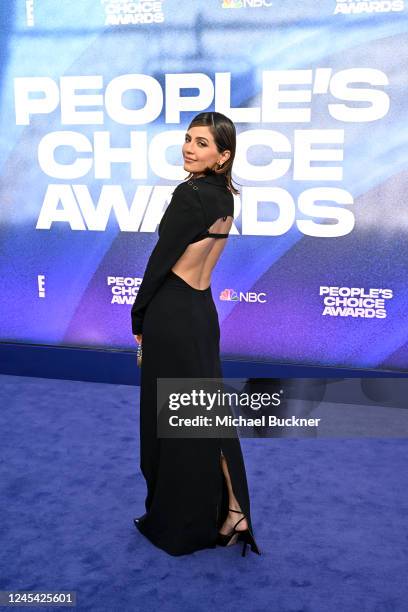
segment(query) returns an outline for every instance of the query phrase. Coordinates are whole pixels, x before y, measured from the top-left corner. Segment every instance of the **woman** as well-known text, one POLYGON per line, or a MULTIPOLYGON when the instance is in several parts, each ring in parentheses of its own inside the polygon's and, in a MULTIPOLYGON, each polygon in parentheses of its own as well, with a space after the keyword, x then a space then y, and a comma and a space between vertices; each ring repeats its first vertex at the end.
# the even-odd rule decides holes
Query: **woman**
POLYGON ((178 185, 159 225, 159 239, 150 256, 139 291, 131 311, 133 333, 137 342, 143 345, 140 397, 140 465, 147 484, 146 513, 134 521, 135 525, 152 543, 173 555, 188 554, 200 549, 234 544, 237 540, 244 541, 243 556, 248 543, 254 552, 260 553, 252 534, 249 497, 244 463, 238 438, 215 439, 157 438, 156 378, 222 378, 219 350, 220 331, 217 311, 211 293, 211 274, 224 248, 234 217, 234 193, 238 193, 231 183, 231 170, 235 154, 236 140, 235 125, 225 116, 214 111, 196 115, 188 128, 183 147, 184 169, 189 172, 188 180, 178 185))

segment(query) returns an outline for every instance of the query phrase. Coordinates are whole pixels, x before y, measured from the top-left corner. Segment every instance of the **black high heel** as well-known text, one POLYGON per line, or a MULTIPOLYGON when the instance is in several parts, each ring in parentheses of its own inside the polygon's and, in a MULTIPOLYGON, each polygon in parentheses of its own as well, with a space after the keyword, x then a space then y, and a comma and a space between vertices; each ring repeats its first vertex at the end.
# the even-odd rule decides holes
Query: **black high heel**
POLYGON ((239 511, 229 508, 229 511, 238 513, 243 514, 243 517, 237 521, 232 530, 229 534, 222 534, 218 531, 217 539, 216 541, 218 545, 223 546, 229 546, 235 543, 240 540, 244 542, 244 545, 242 551, 242 556, 245 556, 246 550, 247 545, 249 544, 252 551, 260 555, 260 551, 251 532, 248 528, 242 531, 236 530, 237 525, 246 518, 245 514, 241 511, 239 511))

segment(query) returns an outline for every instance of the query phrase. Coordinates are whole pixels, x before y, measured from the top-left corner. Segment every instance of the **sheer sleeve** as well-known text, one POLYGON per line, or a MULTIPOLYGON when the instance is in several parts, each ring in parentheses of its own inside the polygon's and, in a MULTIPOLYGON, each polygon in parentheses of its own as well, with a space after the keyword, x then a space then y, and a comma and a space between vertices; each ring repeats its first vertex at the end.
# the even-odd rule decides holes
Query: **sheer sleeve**
POLYGON ((197 191, 187 183, 181 183, 176 188, 170 203, 163 216, 159 226, 159 238, 149 258, 139 290, 131 310, 132 334, 142 334, 144 313, 150 301, 163 282, 167 274, 183 253, 190 242, 205 229, 205 219, 197 191))

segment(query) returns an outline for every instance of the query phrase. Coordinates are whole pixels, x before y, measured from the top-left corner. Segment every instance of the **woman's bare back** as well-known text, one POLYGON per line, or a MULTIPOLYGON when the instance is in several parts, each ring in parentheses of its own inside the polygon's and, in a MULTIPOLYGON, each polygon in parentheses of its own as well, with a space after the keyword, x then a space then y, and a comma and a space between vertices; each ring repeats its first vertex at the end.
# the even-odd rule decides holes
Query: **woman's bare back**
MULTIPOLYGON (((179 276, 192 287, 196 289, 203 290, 209 287, 211 283, 211 275, 213 270, 217 263, 226 244, 227 238, 209 236, 201 239, 188 245, 185 251, 172 268, 172 271, 179 276)), ((225 234, 229 234, 233 221, 233 216, 228 216, 224 219, 223 216, 215 221, 208 230, 210 233, 225 234)))

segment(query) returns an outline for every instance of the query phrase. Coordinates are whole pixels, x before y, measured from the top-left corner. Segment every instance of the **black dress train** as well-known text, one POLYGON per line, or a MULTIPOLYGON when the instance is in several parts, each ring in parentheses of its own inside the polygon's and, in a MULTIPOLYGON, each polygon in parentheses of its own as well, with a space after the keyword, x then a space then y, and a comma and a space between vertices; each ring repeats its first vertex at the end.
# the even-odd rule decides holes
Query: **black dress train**
MULTIPOLYGON (((210 231, 214 223, 229 218, 231 227, 234 214, 234 199, 227 187, 224 175, 210 173, 196 179, 180 183, 176 188, 159 225, 159 238, 150 256, 139 291, 131 311, 132 334, 142 334, 143 356, 141 370, 140 409, 140 467, 147 484, 146 513, 135 522, 137 529, 155 545, 172 555, 188 554, 200 549, 215 547, 218 530, 224 522, 228 513, 228 492, 220 460, 221 453, 225 456, 234 493, 252 531, 249 495, 245 469, 239 438, 157 438, 156 378, 222 378, 219 349, 220 330, 217 312, 210 287, 198 290, 172 270, 176 263, 184 261, 187 270, 191 259, 197 256, 197 251, 188 250, 189 245, 208 238, 225 238, 229 233, 216 234, 210 231)), ((214 241, 207 241, 202 248, 214 241)))

